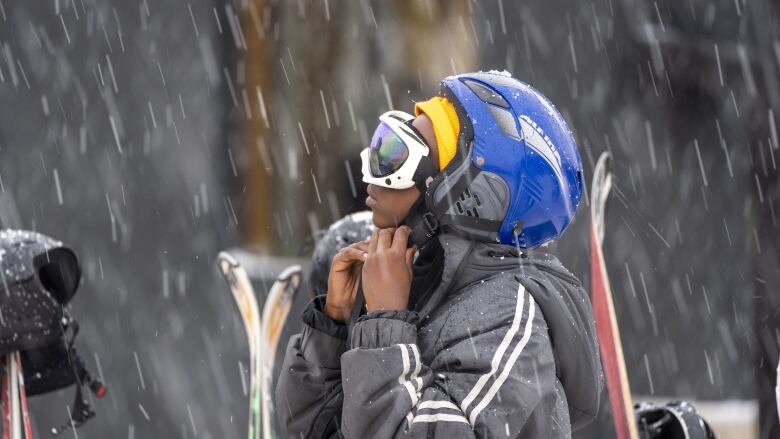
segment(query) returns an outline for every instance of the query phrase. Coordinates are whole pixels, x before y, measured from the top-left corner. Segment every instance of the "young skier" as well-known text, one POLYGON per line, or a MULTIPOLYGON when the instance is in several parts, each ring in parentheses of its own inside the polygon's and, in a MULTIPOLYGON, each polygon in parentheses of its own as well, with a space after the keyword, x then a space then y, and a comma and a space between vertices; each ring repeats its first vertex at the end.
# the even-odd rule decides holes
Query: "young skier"
POLYGON ((580 157, 570 129, 554 106, 536 90, 504 73, 463 74, 443 79, 440 96, 415 104, 416 117, 396 110, 382 115, 369 147, 362 152, 364 181, 369 183, 366 205, 373 211, 374 232, 369 241, 346 246, 333 258, 326 295, 315 298, 303 313, 304 331, 290 340, 276 391, 276 409, 285 437, 304 438, 467 438, 500 437, 565 438, 596 415, 603 381, 589 296, 578 280, 553 257, 535 248, 559 237, 572 220, 584 190, 580 157))

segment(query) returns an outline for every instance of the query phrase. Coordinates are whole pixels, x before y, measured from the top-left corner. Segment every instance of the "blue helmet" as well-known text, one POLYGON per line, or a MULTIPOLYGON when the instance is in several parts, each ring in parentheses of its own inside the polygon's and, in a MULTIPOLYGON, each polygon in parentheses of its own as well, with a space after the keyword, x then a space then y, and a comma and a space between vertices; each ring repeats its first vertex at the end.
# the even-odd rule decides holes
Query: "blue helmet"
POLYGON ((558 238, 572 221, 583 193, 583 174, 580 156, 572 132, 561 115, 548 99, 529 85, 511 77, 508 73, 480 72, 447 77, 441 83, 441 94, 454 104, 461 124, 457 152, 453 160, 429 184, 424 198, 428 213, 424 223, 447 227, 456 232, 481 241, 496 242, 527 248, 535 247, 558 238))

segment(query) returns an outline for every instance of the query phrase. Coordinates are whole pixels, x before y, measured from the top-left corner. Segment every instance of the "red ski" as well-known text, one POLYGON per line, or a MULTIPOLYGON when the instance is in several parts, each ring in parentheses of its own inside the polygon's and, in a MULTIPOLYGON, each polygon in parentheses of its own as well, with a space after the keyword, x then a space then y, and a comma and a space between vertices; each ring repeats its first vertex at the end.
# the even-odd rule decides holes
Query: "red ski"
POLYGON ((610 285, 602 250, 602 244, 604 236, 604 210, 611 187, 611 174, 609 168, 610 155, 605 151, 600 157, 595 168, 591 189, 590 209, 591 221, 591 266, 592 288, 592 304, 594 311, 602 364, 604 369, 617 438, 622 439, 639 439, 631 396, 618 324, 615 313, 610 285))
POLYGON ((24 383, 21 359, 19 352, 12 352, 3 357, 4 361, 2 379, 2 415, 3 439, 32 439, 32 429, 29 417, 27 398, 24 383))

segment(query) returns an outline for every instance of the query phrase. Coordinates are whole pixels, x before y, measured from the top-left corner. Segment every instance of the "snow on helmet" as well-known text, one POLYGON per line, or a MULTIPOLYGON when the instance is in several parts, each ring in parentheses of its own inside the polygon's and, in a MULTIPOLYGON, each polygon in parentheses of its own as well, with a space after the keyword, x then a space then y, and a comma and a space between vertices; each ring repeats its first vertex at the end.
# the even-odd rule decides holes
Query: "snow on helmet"
POLYGON ((511 77, 507 72, 479 72, 446 77, 441 83, 441 94, 455 106, 461 125, 456 156, 429 184, 425 197, 426 211, 416 214, 420 220, 408 220, 416 240, 434 235, 440 225, 477 240, 514 245, 524 248, 535 247, 560 237, 574 217, 583 193, 582 164, 573 134, 562 116, 548 99, 529 85, 511 77))
POLYGON ((333 257, 342 248, 369 238, 375 229, 373 224, 371 211, 362 211, 348 215, 331 225, 319 239, 313 252, 311 270, 309 274, 309 282, 313 296, 326 294, 328 278, 333 257))

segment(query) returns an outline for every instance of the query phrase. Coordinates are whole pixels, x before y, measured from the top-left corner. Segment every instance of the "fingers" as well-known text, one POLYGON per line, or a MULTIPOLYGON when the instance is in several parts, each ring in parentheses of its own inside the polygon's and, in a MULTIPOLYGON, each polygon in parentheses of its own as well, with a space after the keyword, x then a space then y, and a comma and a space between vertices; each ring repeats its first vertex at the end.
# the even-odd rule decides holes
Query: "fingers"
POLYGON ((333 258, 332 269, 338 271, 344 271, 356 263, 361 263, 365 261, 367 256, 367 252, 351 246, 348 246, 339 251, 333 258))
MULTIPOLYGON (((354 282, 352 285, 350 292, 350 303, 354 304, 356 297, 359 284, 360 286, 362 275, 362 269, 365 264, 354 264, 352 267, 352 271, 351 275, 354 282)), ((352 306, 349 307, 352 308, 352 306)))
POLYGON ((369 241, 369 247, 368 251, 370 254, 374 254, 376 252, 378 244, 378 239, 379 233, 381 229, 376 229, 372 234, 369 241))
POLYGON ((344 258, 350 260, 364 261, 368 255, 365 251, 355 248, 346 248, 342 250, 344 258))
POLYGON ((395 228, 388 228, 386 229, 380 229, 378 235, 378 244, 377 248, 382 250, 390 248, 395 230, 395 228))
POLYGON ((349 246, 348 247, 357 249, 361 251, 367 252, 369 249, 369 241, 367 238, 365 241, 361 241, 356 243, 354 243, 349 246))
POLYGON ((362 262, 366 260, 369 245, 369 241, 361 241, 363 242, 354 243, 342 249, 334 255, 332 264, 340 264, 340 269, 344 269, 344 267, 348 266, 355 262, 362 262))
POLYGON ((395 230, 392 242, 392 248, 400 252, 406 250, 411 230, 408 226, 401 226, 395 230))

